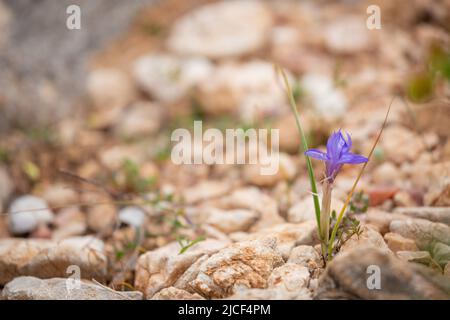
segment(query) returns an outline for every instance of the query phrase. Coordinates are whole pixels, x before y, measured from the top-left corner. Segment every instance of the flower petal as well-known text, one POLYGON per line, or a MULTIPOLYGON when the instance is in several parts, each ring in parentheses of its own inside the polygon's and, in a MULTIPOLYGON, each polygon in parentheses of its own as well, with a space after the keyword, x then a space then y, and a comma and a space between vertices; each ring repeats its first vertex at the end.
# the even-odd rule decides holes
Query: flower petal
POLYGON ((327 142, 327 154, 330 160, 335 161, 339 159, 341 152, 342 147, 341 134, 340 129, 338 132, 334 132, 329 138, 327 142))
POLYGON ((307 156, 321 160, 326 161, 328 160, 327 155, 327 154, 319 150, 315 149, 310 149, 306 151, 305 150, 305 155, 307 155, 307 156))
POLYGON ((340 164, 348 163, 349 164, 353 164, 364 163, 368 161, 368 158, 367 158, 363 156, 351 153, 346 153, 341 156, 338 162, 340 164))
MULTIPOLYGON (((347 137, 347 141, 346 139, 345 144, 343 148, 342 149, 342 154, 345 154, 349 152, 352 146, 352 142, 350 134, 348 132, 346 133, 347 137)), ((342 139, 344 139, 343 135, 342 134, 342 139)))

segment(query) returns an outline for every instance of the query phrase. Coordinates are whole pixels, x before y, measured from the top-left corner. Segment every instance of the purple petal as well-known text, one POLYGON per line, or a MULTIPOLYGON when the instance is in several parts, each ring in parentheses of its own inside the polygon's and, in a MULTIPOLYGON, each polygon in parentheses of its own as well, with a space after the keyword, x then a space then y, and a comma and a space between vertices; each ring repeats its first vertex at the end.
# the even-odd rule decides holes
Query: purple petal
MULTIPOLYGON (((347 137, 347 141, 346 139, 345 144, 343 148, 342 149, 342 154, 345 154, 349 152, 352 146, 352 142, 351 137, 349 133, 346 133, 347 137)), ((342 139, 344 139, 343 135, 342 134, 342 139)))
POLYGON ((310 157, 325 161, 328 160, 327 155, 327 154, 319 150, 315 149, 310 149, 306 151, 305 150, 305 155, 309 156, 310 157))
POLYGON ((337 160, 339 159, 341 152, 341 133, 339 130, 338 132, 334 132, 329 138, 327 142, 327 152, 329 159, 338 161, 337 160))
POLYGON ((348 163, 349 164, 355 164, 364 163, 368 161, 368 158, 367 158, 363 156, 351 153, 346 153, 341 156, 338 162, 340 164, 348 163))

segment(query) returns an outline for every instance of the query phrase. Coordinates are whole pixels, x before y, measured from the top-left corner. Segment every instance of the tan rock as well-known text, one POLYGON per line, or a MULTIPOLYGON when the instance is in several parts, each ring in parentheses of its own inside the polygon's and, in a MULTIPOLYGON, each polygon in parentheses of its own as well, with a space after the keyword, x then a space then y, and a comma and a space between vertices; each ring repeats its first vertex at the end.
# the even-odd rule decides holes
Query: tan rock
POLYGON ((315 243, 318 241, 315 221, 308 221, 300 224, 292 224, 288 223, 276 225, 277 226, 262 229, 258 232, 249 234, 247 240, 260 239, 268 239, 275 238, 277 241, 277 250, 280 252, 284 259, 288 259, 293 248, 299 245, 310 245, 315 243))
POLYGON ((99 232, 107 234, 112 231, 117 221, 117 210, 115 206, 108 204, 101 204, 93 206, 89 209, 87 215, 87 224, 88 228, 95 232, 99 232))
POLYGON ((423 264, 428 265, 432 259, 431 254, 427 251, 420 251, 414 250, 416 251, 400 251, 396 252, 397 257, 405 261, 412 262, 422 263, 423 264))
POLYGON ((450 207, 410 207, 406 208, 395 208, 394 213, 400 214, 408 217, 415 218, 424 219, 445 224, 450 226, 450 207))
POLYGON ((389 232, 389 228, 390 224, 393 220, 398 220, 407 219, 408 217, 399 213, 391 213, 380 210, 379 209, 369 208, 365 218, 366 218, 366 222, 377 227, 380 233, 383 234, 389 232))
POLYGON ((61 184, 56 184, 50 186, 46 188, 42 196, 44 200, 46 200, 50 207, 59 207, 76 204, 78 201, 78 196, 77 192, 73 190, 68 186, 60 185, 61 184))
POLYGON ((100 163, 110 170, 116 171, 121 168, 126 160, 130 160, 137 164, 142 163, 144 156, 142 150, 133 145, 116 145, 111 147, 107 147, 99 152, 100 163))
POLYGON ((163 289, 154 295, 151 299, 152 300, 204 300, 204 298, 199 295, 200 294, 194 293, 190 293, 184 290, 173 287, 169 287, 163 289))
POLYGON ((87 80, 87 91, 93 103, 96 107, 106 107, 104 108, 122 107, 131 102, 135 94, 135 90, 131 80, 124 73, 119 70, 113 69, 97 69, 90 73, 87 80))
MULTIPOLYGON (((311 196, 308 196, 293 205, 288 211, 287 220, 292 223, 299 223, 310 220, 316 220, 314 204, 311 196)), ((342 207, 344 203, 340 199, 332 198, 331 202, 331 206, 332 210, 336 210, 338 212, 342 207)), ((321 202, 321 195, 320 197, 319 197, 321 202)))
POLYGON ((209 199, 218 197, 224 195, 229 192, 230 188, 229 184, 223 182, 208 180, 210 181, 204 181, 197 184, 183 191, 183 196, 187 204, 192 204, 209 199))
POLYGON ((320 299, 379 299, 383 300, 400 299, 448 299, 450 295, 450 280, 440 274, 431 272, 427 267, 405 262, 399 259, 395 255, 387 254, 384 250, 380 250, 373 247, 357 247, 347 252, 337 256, 329 264, 324 274, 321 278, 315 298, 320 299), (377 282, 369 282, 368 276, 376 271, 378 266, 380 273, 380 290, 370 289, 368 283, 377 285, 377 282))
MULTIPOLYGON (((198 243, 191 247, 184 253, 180 255, 180 245, 175 242, 169 244, 152 251, 147 252, 139 257, 136 268, 135 282, 135 286, 138 290, 143 292, 147 299, 151 298, 162 289, 172 286, 201 256, 213 253, 227 245, 217 240, 206 240, 198 243)), ((192 273, 191 269, 189 272, 192 273)))
POLYGON ((416 201, 413 198, 410 193, 400 190, 394 196, 393 200, 396 207, 412 207, 417 205, 416 201))
POLYGON ((372 176, 372 180, 375 184, 384 185, 397 185, 398 182, 400 178, 400 172, 399 170, 394 163, 390 162, 384 162, 374 170, 372 176))
POLYGON ((208 211, 209 215, 205 222, 211 225, 226 233, 229 233, 239 231, 245 231, 249 229, 256 221, 259 217, 259 213, 251 210, 240 209, 228 210, 222 210, 214 208, 208 211))
POLYGON ((198 57, 192 58, 180 58, 174 55, 162 54, 151 54, 140 57, 135 63, 133 72, 136 81, 140 88, 148 93, 158 101, 164 103, 175 103, 186 97, 191 89, 202 81, 206 81, 210 78, 214 68, 213 64, 207 59, 198 57))
POLYGON ((6 200, 8 199, 12 192, 14 188, 14 184, 9 175, 8 171, 2 166, 0 166, 0 210, 4 211, 3 210, 3 206, 6 200))
POLYGON ((262 47, 267 40, 272 23, 272 16, 265 4, 255 1, 228 1, 204 5, 190 12, 175 22, 168 40, 168 47, 172 50, 180 54, 205 56, 213 58, 221 58, 240 55, 252 52, 262 47))
POLYGON ((424 150, 424 146, 417 134, 403 127, 399 126, 393 126, 387 127, 384 131, 383 135, 390 138, 388 139, 382 139, 380 142, 380 146, 388 159, 397 164, 401 164, 407 161, 415 161, 423 150, 424 150))
POLYGON ((254 232, 270 226, 273 226, 284 222, 284 219, 279 215, 277 202, 271 197, 255 187, 248 187, 235 190, 230 195, 220 199, 217 204, 220 207, 226 209, 246 209, 255 211, 260 213, 260 219, 253 225, 249 231, 254 232))
POLYGON ((149 135, 156 133, 162 125, 163 119, 163 110, 161 106, 154 103, 143 101, 135 103, 124 111, 114 128, 114 132, 118 137, 127 138, 132 138, 149 135))
POLYGON ((304 245, 300 245, 293 248, 287 261, 287 263, 294 263, 308 268, 311 274, 316 270, 323 266, 323 262, 318 252, 312 246, 304 245))
POLYGON ((142 293, 135 291, 127 291, 121 292, 89 282, 84 280, 79 282, 79 287, 68 287, 68 278, 61 278, 41 279, 34 277, 25 276, 18 277, 6 284, 1 294, 0 299, 9 300, 142 300, 142 293))
MULTIPOLYGON (((281 181, 290 180, 294 178, 297 172, 296 167, 294 163, 287 154, 283 153, 273 154, 273 157, 278 157, 278 166, 276 174, 262 174, 262 169, 271 167, 265 163, 271 163, 270 161, 263 161, 262 162, 260 158, 258 164, 249 164, 245 165, 243 172, 245 180, 249 183, 262 187, 271 187, 281 181)), ((274 159, 272 163, 276 163, 274 159)))
POLYGON ((369 50, 373 43, 372 35, 368 29, 367 29, 365 21, 359 16, 347 15, 349 16, 343 16, 335 20, 324 29, 325 31, 324 38, 325 46, 332 52, 340 54, 351 54, 369 50), (350 38, 349 34, 353 35, 350 38))
POLYGON ((441 242, 445 244, 450 244, 450 227, 444 224, 432 222, 427 220, 419 219, 409 219, 405 220, 395 220, 391 222, 390 227, 390 231, 401 235, 406 238, 413 239, 416 243, 417 247, 420 249, 426 250, 429 245, 434 242, 441 242))
POLYGON ((196 91, 196 96, 204 112, 210 115, 218 115, 235 114, 242 122, 251 123, 267 118, 265 117, 280 115, 288 111, 288 107, 285 94, 271 62, 259 60, 251 60, 243 63, 233 62, 226 62, 218 66, 215 71, 209 79, 199 84, 196 91))
POLYGON ((104 245, 102 241, 90 236, 68 238, 60 241, 42 240, 8 239, 0 240, 0 284, 4 284, 16 277, 24 275, 35 276, 40 278, 67 277, 66 269, 71 265, 75 265, 79 267, 81 271, 81 277, 85 279, 90 279, 94 278, 99 281, 103 281, 106 276, 106 269, 107 259, 104 252, 104 245))
POLYGON ((384 252, 389 253, 391 252, 389 248, 385 242, 382 235, 372 227, 368 225, 363 225, 361 228, 362 232, 359 236, 354 234, 349 240, 345 242, 340 251, 343 252, 348 251, 357 247, 373 247, 384 252))
POLYGON ((233 295, 227 298, 231 300, 312 300, 312 295, 309 289, 303 288, 297 291, 289 291, 281 287, 265 289, 255 288, 248 289, 247 287, 238 287, 233 295))
POLYGON ((307 267, 302 266, 298 264, 292 263, 287 263, 274 269, 270 276, 268 280, 268 287, 271 288, 281 287, 288 291, 299 291, 303 289, 308 287, 309 282, 310 278, 310 273, 307 267))
POLYGON ((278 267, 283 263, 283 259, 276 251, 276 238, 270 238, 263 241, 252 241, 237 243, 221 250, 207 259, 200 267, 200 271, 195 280, 191 282, 191 286, 198 292, 204 296, 210 298, 223 298, 232 295, 236 287, 259 288, 265 288, 267 285, 267 280, 274 268, 278 267))
POLYGON ((414 240, 409 239, 405 238, 398 234, 394 233, 387 233, 383 236, 388 246, 393 252, 404 251, 417 251, 418 249, 414 241, 414 240))

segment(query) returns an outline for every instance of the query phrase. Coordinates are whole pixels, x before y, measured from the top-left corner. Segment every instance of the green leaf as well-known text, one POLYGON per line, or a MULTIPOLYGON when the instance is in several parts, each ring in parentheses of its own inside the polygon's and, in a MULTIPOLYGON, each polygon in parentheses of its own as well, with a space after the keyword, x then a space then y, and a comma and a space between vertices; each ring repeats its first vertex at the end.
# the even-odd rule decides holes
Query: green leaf
POLYGON ((180 250, 179 254, 183 254, 185 252, 194 245, 198 243, 199 242, 204 241, 206 238, 204 236, 200 236, 198 237, 192 241, 189 241, 188 239, 188 243, 184 245, 182 245, 183 241, 179 241, 179 242, 182 247, 180 250))
POLYGON ((433 246, 431 251, 431 255, 436 262, 443 268, 445 268, 446 264, 450 261, 450 246, 440 242, 436 242, 433 246))
MULTIPOLYGON (((277 70, 282 76, 285 85, 286 91, 290 104, 292 110, 295 118, 297 127, 301 138, 303 149, 303 153, 309 149, 307 142, 306 136, 301 125, 300 118, 297 108, 294 95, 284 70, 277 66, 277 70)), ((320 218, 321 212, 319 199, 317 190, 315 177, 311 161, 309 157, 305 155, 306 159, 308 173, 314 205, 316 218, 318 229, 319 234, 321 234, 320 225, 320 218)))

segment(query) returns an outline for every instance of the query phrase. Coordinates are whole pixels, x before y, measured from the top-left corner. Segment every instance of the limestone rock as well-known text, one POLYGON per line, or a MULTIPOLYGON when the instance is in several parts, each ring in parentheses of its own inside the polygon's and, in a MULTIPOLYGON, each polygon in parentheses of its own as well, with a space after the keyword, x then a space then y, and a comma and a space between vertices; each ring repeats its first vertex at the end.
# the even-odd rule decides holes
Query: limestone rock
POLYGON ((111 289, 86 281, 80 281, 79 287, 68 287, 68 278, 61 278, 41 279, 29 276, 16 277, 17 278, 6 284, 0 296, 0 299, 7 300, 142 300, 142 293, 137 291, 126 291, 122 292, 111 289))
POLYGON ((260 214, 259 220, 253 225, 249 231, 253 232, 272 226, 279 224, 284 222, 283 218, 279 215, 277 202, 271 197, 255 187, 249 187, 247 188, 241 188, 234 191, 228 196, 221 198, 218 202, 218 206, 225 209, 246 209, 255 211, 260 214))
POLYGON ((426 249, 431 243, 436 242, 441 242, 445 244, 450 244, 450 227, 444 224, 439 223, 431 222, 427 220, 417 219, 409 219, 405 220, 395 220, 391 222, 390 227, 390 231, 401 235, 406 238, 412 239, 416 242, 418 249, 426 249))
POLYGON ((9 211, 10 212, 9 227, 11 233, 21 235, 30 232, 37 228, 41 224, 47 224, 52 222, 54 218, 53 212, 48 207, 46 201, 38 197, 30 195, 24 195, 14 200, 10 206, 9 211), (43 210, 36 210, 41 209, 43 210))
POLYGON ((383 300, 398 299, 449 299, 450 295, 450 280, 439 274, 432 272, 427 268, 419 265, 409 264, 391 255, 373 247, 357 247, 347 252, 339 255, 328 265, 324 274, 321 278, 316 297, 318 299, 379 299, 383 300), (380 272, 380 290, 368 288, 368 272, 370 266, 375 266, 379 268, 380 272))
POLYGON ((239 231, 245 231, 249 229, 252 224, 256 222, 259 217, 258 213, 254 211, 241 209, 227 210, 222 210, 214 208, 208 211, 209 215, 205 222, 209 224, 226 233, 229 233, 239 231))
POLYGON ((382 235, 377 231, 370 226, 366 225, 361 227, 362 232, 359 236, 354 234, 348 241, 347 240, 341 248, 341 251, 344 252, 352 249, 358 247, 374 247, 378 249, 387 253, 391 252, 389 248, 385 242, 382 235))
POLYGON ((188 13, 175 23, 168 40, 168 47, 175 52, 186 55, 196 55, 205 56, 213 58, 221 58, 240 55, 252 52, 262 47, 266 42, 272 23, 271 13, 263 3, 255 1, 227 1, 205 5, 188 13))
POLYGON ((154 134, 160 129, 163 121, 163 110, 161 106, 150 102, 141 101, 133 104, 123 112, 114 128, 114 133, 118 136, 124 138, 134 138, 154 134))
POLYGON ((398 234, 394 233, 387 233, 383 236, 389 248, 390 249, 394 252, 403 251, 417 251, 418 249, 414 241, 415 240, 405 238, 398 234))
POLYGON ((253 233, 248 236, 247 240, 260 239, 268 239, 275 238, 277 241, 277 248, 285 260, 288 259, 293 248, 299 245, 311 245, 317 243, 318 239, 316 225, 315 221, 308 221, 300 224, 289 224, 291 223, 280 224, 275 226, 262 229, 257 232, 253 233))
POLYGON ((209 60, 202 58, 191 58, 181 59, 171 55, 160 54, 144 56, 138 59, 134 66, 134 75, 139 86, 154 97, 159 101, 165 103, 172 103, 186 97, 192 88, 202 81, 207 81, 214 69, 213 65, 209 60))
POLYGON ((396 208, 393 212, 400 214, 413 218, 425 219, 430 221, 442 223, 450 226, 450 207, 408 207, 406 208, 396 208))
POLYGON ((424 149, 424 146, 419 136, 415 133, 403 127, 399 126, 392 126, 386 128, 383 133, 385 137, 390 137, 387 139, 382 139, 380 142, 380 146, 383 151, 388 159, 397 164, 401 164, 408 161, 415 161, 424 149))
POLYGON ((136 268, 135 283, 135 287, 140 291, 142 291, 147 299, 151 298, 158 292, 164 288, 172 286, 186 271, 195 272, 188 269, 200 258, 204 255, 212 254, 228 244, 215 240, 208 240, 200 242, 194 245, 181 255, 180 252, 180 246, 176 241, 167 245, 141 255, 138 260, 136 268))
POLYGON ((169 287, 163 289, 154 295, 151 299, 152 300, 204 300, 204 298, 199 295, 200 294, 194 293, 190 293, 184 290, 173 287, 169 287))
POLYGON ((344 16, 336 20, 329 24, 325 29, 324 39, 326 48, 337 54, 350 54, 368 50, 372 46, 371 35, 366 26, 366 22, 359 16, 344 16))
POLYGON ((94 278, 99 281, 103 281, 106 276, 106 271, 107 259, 104 252, 104 245, 102 241, 90 236, 68 238, 60 241, 42 240, 8 239, 0 240, 0 284, 4 284, 16 277, 24 275, 35 276, 40 278, 67 277, 66 271, 69 266, 74 265, 78 266, 81 271, 81 278, 86 279, 90 279, 94 278))
POLYGON ((319 254, 312 246, 304 245, 300 245, 294 248, 293 248, 287 261, 287 263, 294 263, 308 268, 311 273, 323 266, 323 263, 319 254))
POLYGON ((310 277, 310 273, 307 267, 302 266, 298 264, 292 263, 287 263, 274 269, 270 276, 268 280, 268 284, 269 288, 273 288, 280 287, 288 291, 300 291, 304 288, 307 288, 309 283, 310 277))
POLYGON ((191 286, 198 292, 204 296, 210 298, 223 298, 232 295, 236 287, 259 288, 263 288, 267 287, 267 281, 270 275, 275 268, 283 264, 283 260, 280 254, 276 250, 276 238, 271 238, 264 241, 252 241, 237 243, 221 250, 207 259, 200 267, 200 270, 195 280, 191 282, 191 286))
POLYGON ((221 196, 225 194, 229 191, 230 186, 228 184, 218 181, 213 181, 205 181, 198 183, 198 184, 184 190, 183 194, 184 200, 185 198, 186 203, 191 204, 199 202, 207 199, 214 198, 221 196))
MULTIPOLYGON (((299 223, 310 220, 316 220, 314 205, 313 201, 311 196, 308 196, 293 205, 288 211, 287 220, 292 223, 299 223)), ((331 203, 331 208, 337 211, 341 209, 343 205, 343 202, 336 198, 332 198, 331 203)), ((321 196, 320 199, 321 202, 321 196)))

